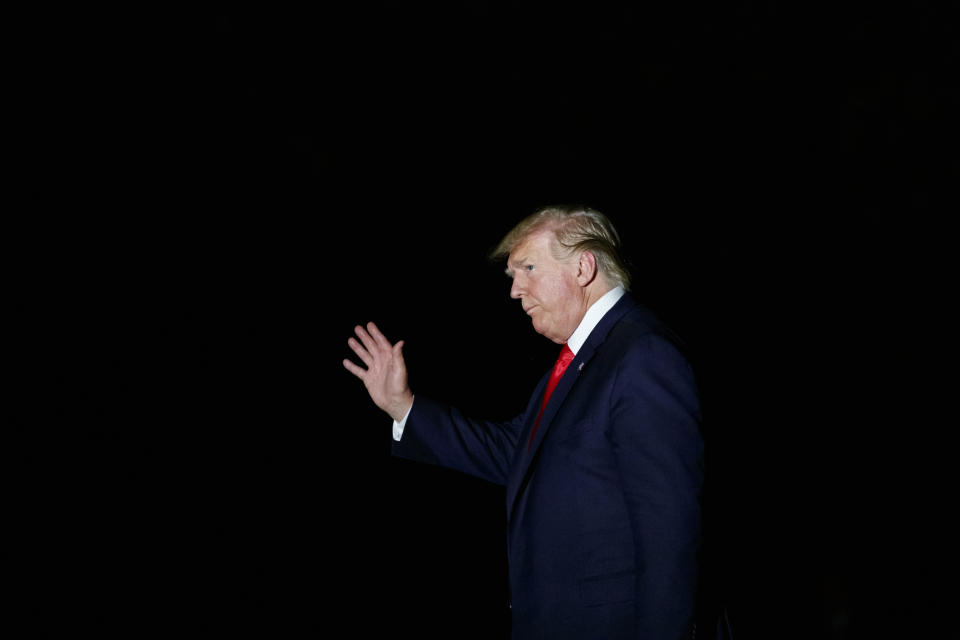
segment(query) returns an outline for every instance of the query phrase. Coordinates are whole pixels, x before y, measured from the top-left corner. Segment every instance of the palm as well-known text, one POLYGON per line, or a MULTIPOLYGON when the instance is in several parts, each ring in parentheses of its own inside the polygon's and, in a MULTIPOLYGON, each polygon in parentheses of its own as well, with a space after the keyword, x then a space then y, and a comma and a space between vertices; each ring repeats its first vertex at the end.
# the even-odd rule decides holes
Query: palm
POLYGON ((368 369, 368 374, 363 380, 365 386, 373 399, 379 406, 386 403, 392 397, 403 392, 407 385, 407 375, 404 361, 402 355, 394 353, 391 348, 368 369))

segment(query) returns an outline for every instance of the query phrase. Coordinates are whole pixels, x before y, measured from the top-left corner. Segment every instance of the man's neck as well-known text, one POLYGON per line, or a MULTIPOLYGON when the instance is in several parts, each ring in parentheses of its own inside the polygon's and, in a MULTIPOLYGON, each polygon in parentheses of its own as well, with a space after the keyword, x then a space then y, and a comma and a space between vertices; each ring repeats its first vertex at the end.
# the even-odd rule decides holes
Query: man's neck
POLYGON ((577 353, 593 329, 607 312, 612 308, 625 292, 621 286, 612 286, 589 305, 576 329, 566 342, 573 353, 577 353))
POLYGON ((616 287, 598 279, 590 285, 591 286, 590 290, 588 291, 587 302, 584 310, 584 314, 601 298, 616 287))

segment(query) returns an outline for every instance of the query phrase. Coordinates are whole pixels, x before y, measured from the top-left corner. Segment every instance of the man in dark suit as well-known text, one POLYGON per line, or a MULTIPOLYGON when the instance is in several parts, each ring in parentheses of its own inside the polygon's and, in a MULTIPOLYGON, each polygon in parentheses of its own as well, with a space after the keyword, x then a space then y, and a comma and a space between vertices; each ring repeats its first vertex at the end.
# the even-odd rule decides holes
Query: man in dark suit
POLYGON ((506 486, 509 568, 514 639, 612 638, 677 639, 694 636, 701 539, 703 464, 700 409, 695 379, 674 335, 628 294, 630 279, 620 254, 618 234, 605 216, 590 208, 548 207, 525 219, 506 236, 494 255, 507 258, 507 274, 512 278, 511 297, 519 300, 537 332, 563 347, 556 366, 541 380, 523 413, 507 424, 468 417, 456 409, 410 391, 400 341, 392 345, 372 322, 347 341, 366 368, 344 359, 344 366, 363 381, 373 401, 394 418, 394 455, 439 464, 506 486))

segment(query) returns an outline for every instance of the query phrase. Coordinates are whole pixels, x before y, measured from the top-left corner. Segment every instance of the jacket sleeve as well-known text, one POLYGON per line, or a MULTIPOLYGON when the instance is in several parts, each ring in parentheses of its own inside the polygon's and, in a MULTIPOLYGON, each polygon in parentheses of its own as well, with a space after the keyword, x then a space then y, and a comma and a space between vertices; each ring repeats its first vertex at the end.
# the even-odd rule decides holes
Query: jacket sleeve
POLYGON ((500 423, 468 417, 459 410, 418 394, 410 412, 400 441, 393 441, 392 452, 395 456, 450 468, 501 485, 506 484, 517 443, 526 421, 527 412, 507 422, 500 423))
POLYGON ((664 337, 648 334, 627 350, 618 369, 611 401, 611 439, 616 463, 620 472, 634 538, 636 571, 636 604, 637 638, 690 638, 693 625, 701 525, 701 495, 703 479, 703 443, 700 431, 700 409, 695 382, 688 363, 676 348, 664 337))

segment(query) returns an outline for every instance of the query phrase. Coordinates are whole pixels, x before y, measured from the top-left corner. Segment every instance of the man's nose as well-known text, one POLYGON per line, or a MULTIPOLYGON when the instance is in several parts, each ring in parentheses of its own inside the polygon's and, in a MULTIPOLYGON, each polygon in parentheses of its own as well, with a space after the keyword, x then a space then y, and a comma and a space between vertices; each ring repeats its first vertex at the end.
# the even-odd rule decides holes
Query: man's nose
POLYGON ((522 288, 519 283, 517 279, 514 279, 512 283, 510 293, 510 297, 514 299, 518 299, 522 297, 522 288))

